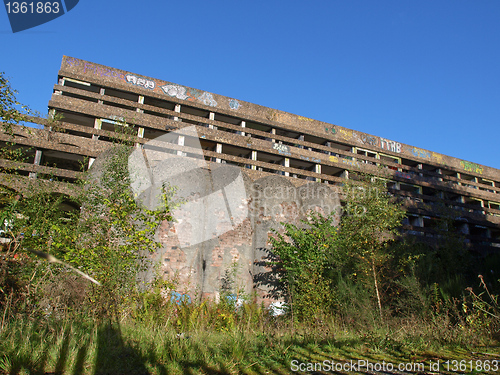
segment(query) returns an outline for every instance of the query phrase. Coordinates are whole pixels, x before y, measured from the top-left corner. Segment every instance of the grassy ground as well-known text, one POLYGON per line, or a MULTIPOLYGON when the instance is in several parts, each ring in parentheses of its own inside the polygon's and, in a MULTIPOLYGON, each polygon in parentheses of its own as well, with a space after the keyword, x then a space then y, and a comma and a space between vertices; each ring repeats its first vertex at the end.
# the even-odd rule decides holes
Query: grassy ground
MULTIPOLYGON (((119 323, 96 323, 75 320, 54 322, 25 320, 11 320, 5 325, 0 333, 0 373, 11 374, 36 374, 53 373, 78 374, 289 374, 293 368, 309 373, 306 363, 330 364, 334 362, 353 363, 364 360, 374 366, 378 363, 393 364, 396 371, 400 363, 410 366, 415 363, 424 364, 424 372, 419 372, 417 367, 412 367, 412 373, 430 373, 430 363, 440 362, 440 373, 470 373, 489 363, 491 374, 500 372, 500 349, 495 341, 474 337, 474 333, 458 331, 451 336, 439 338, 439 327, 427 327, 419 332, 409 323, 395 329, 387 328, 367 333, 356 333, 339 329, 329 325, 313 330, 306 327, 292 327, 272 322, 262 330, 252 330, 223 332, 198 330, 190 333, 177 333, 174 329, 131 321, 119 323), (497 372, 493 362, 499 360, 497 372)), ((316 373, 373 373, 364 368, 350 368, 358 371, 329 371, 328 367, 323 367, 323 371, 316 365, 316 373)))

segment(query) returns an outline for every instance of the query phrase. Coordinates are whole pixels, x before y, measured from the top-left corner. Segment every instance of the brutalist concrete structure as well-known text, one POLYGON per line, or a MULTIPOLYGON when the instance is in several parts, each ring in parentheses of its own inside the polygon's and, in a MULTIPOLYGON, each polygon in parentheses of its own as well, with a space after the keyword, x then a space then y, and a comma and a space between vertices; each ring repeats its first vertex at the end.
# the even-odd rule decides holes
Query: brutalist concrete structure
MULTIPOLYGON (((270 228, 279 228, 279 221, 299 222, 310 209, 327 213, 339 207, 337 188, 355 172, 369 172, 386 180, 389 191, 405 199, 408 215, 404 228, 406 233, 430 241, 438 235, 435 228, 442 206, 455 210, 454 224, 464 235, 471 248, 481 252, 496 251, 500 246, 500 170, 376 136, 204 91, 64 56, 49 106, 51 113, 64 116, 57 128, 32 129, 30 133, 20 128, 14 128, 14 140, 19 147, 31 147, 30 159, 17 168, 25 175, 5 183, 18 190, 31 179, 49 174, 62 180, 53 189, 65 192, 64 180, 68 183, 79 177, 82 161, 89 167, 100 154, 110 146, 110 140, 117 137, 116 128, 127 124, 127 129, 133 129, 132 139, 138 149, 146 149, 148 144, 158 137, 190 127, 195 128, 202 153, 197 156, 208 164, 196 172, 210 183, 205 187, 187 194, 188 199, 222 189, 224 178, 229 184, 236 170, 240 171, 247 194, 247 215, 243 221, 191 247, 180 244, 171 223, 164 223, 160 237, 165 246, 160 256, 165 276, 180 276, 183 286, 181 292, 196 290, 205 295, 215 295, 231 264, 236 263, 243 289, 248 293, 255 289, 255 280, 267 272, 261 261, 266 252, 270 228), (216 175, 226 176, 217 181, 216 175)), ((182 158, 193 154, 194 138, 180 133, 168 146, 172 155, 182 158)), ((271 286, 256 287, 259 296, 263 297, 271 286)), ((9 168, 9 160, 0 160, 0 167, 9 168)), ((2 135, 0 141, 7 142, 10 136, 2 135)), ((189 179, 176 181, 189 185, 189 179)))

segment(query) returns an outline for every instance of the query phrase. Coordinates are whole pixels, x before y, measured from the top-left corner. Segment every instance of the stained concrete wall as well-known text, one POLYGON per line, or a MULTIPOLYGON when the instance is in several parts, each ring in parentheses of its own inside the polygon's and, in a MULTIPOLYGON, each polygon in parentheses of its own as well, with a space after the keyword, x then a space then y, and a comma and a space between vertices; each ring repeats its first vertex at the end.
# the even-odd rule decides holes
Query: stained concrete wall
POLYGON ((162 223, 158 236, 163 248, 155 255, 160 264, 163 277, 177 282, 178 292, 193 297, 207 297, 217 299, 224 283, 228 278, 233 280, 232 290, 249 296, 256 295, 259 301, 270 302, 276 286, 276 277, 266 263, 270 255, 269 237, 273 229, 283 232, 281 221, 302 226, 310 210, 326 214, 336 211, 336 223, 339 219, 340 200, 334 186, 311 182, 295 187, 288 178, 276 175, 253 179, 254 171, 219 163, 206 163, 204 159, 164 152, 148 144, 144 149, 136 149, 129 159, 132 186, 138 198, 151 209, 157 207, 162 185, 167 184, 177 189, 173 200, 183 204, 172 213, 176 221, 162 223))

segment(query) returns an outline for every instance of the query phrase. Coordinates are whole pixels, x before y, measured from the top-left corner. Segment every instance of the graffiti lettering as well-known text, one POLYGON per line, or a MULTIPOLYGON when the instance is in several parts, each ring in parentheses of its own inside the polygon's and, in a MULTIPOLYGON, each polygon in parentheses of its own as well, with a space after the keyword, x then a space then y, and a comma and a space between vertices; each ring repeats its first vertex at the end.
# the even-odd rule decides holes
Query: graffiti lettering
POLYGON ((325 132, 327 133, 331 132, 332 134, 336 134, 336 129, 332 127, 332 128, 325 127, 325 132))
POLYGON ((471 162, 465 161, 460 161, 461 166, 463 167, 465 171, 472 172, 480 174, 484 173, 483 172, 483 167, 477 164, 471 162))
POLYGON ((125 80, 129 83, 149 89, 154 90, 155 86, 156 86, 154 81, 148 80, 144 78, 135 76, 130 74, 126 74, 125 80))
POLYGON ((231 109, 238 110, 240 106, 240 104, 237 100, 233 99, 230 99, 229 102, 229 106, 231 109))
POLYGON ((428 151, 421 149, 413 147, 411 150, 412 154, 417 157, 424 158, 430 158, 431 154, 428 151))
POLYGON ((442 155, 432 152, 432 157, 439 163, 443 163, 442 159, 442 155))
POLYGON ((361 140, 364 144, 368 144, 368 145, 380 147, 379 145, 379 141, 378 137, 371 136, 363 134, 361 136, 361 140))
POLYGON ((161 86, 161 88, 164 92, 166 94, 172 97, 175 97, 184 100, 189 98, 186 94, 186 88, 181 86, 171 85, 163 85, 165 86, 161 86))
POLYGON ((275 111, 271 109, 269 109, 266 114, 266 118, 271 121, 281 122, 285 122, 285 118, 283 114, 275 111))
POLYGON ((337 156, 329 156, 329 160, 332 162, 337 163, 339 162, 339 160, 337 156))
POLYGON ((277 143, 273 143, 273 149, 278 151, 280 154, 291 155, 289 147, 286 145, 277 143))
POLYGON ((80 65, 80 61, 78 59, 72 58, 67 58, 66 61, 67 64, 71 66, 78 66, 80 65))
POLYGON ((300 120, 309 121, 315 121, 312 119, 300 116, 298 116, 299 121, 300 120))
POLYGON ((382 138, 380 138, 380 147, 383 149, 394 152, 399 153, 401 152, 401 144, 397 142, 389 140, 382 138))
POLYGON ((356 160, 346 159, 342 159, 342 162, 345 164, 352 166, 360 167, 359 161, 358 163, 356 160))
POLYGON ((208 106, 212 106, 213 107, 217 106, 217 103, 213 97, 213 95, 207 92, 205 92, 200 96, 199 95, 198 100, 202 102, 204 104, 208 106))
POLYGON ((396 176, 407 179, 411 179, 411 175, 410 174, 398 171, 395 172, 395 176, 396 176))
POLYGON ((164 93, 172 97, 175 97, 182 100, 186 100, 191 101, 198 100, 204 104, 210 106, 217 106, 217 102, 213 98, 212 94, 193 89, 186 89, 185 87, 177 85, 164 85, 160 86, 164 93))
POLYGON ((340 129, 339 128, 338 132, 343 138, 347 139, 351 139, 353 136, 353 132, 352 130, 340 129))

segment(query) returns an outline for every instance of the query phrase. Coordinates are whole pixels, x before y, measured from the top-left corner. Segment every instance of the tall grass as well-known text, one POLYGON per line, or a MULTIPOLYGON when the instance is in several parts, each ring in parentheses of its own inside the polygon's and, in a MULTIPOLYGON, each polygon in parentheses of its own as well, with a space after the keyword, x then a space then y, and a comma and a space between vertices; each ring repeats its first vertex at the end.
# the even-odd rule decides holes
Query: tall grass
POLYGON ((479 335, 475 328, 455 321, 447 314, 436 315, 431 319, 412 317, 387 318, 382 324, 374 320, 349 324, 347 319, 326 318, 315 326, 293 323, 286 317, 272 317, 258 304, 247 304, 238 309, 226 301, 215 303, 206 301, 199 304, 177 304, 168 302, 150 311, 156 319, 148 318, 148 312, 109 320, 94 320, 81 315, 68 315, 62 318, 48 317, 36 319, 24 319, 20 315, 8 317, 0 334, 0 373, 10 374, 27 373, 102 374, 284 374, 289 373, 291 360, 310 361, 364 359, 382 359, 396 363, 407 362, 409 357, 424 361, 428 358, 468 358, 470 352, 499 353, 496 342, 486 335, 479 335))

